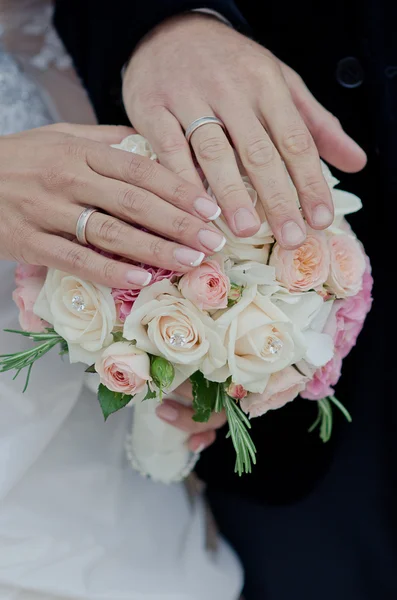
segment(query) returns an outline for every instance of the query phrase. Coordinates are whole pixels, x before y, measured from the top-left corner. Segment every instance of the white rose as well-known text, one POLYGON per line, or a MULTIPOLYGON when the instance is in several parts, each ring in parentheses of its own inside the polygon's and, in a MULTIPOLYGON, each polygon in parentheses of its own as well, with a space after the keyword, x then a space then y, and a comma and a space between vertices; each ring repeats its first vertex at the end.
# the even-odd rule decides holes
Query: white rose
POLYGON ((52 324, 56 332, 67 341, 69 349, 69 357, 71 362, 82 362, 88 364, 93 364, 100 354, 100 350, 112 342, 112 333, 116 320, 116 310, 110 288, 88 282, 76 277, 55 269, 49 269, 45 283, 35 304, 34 313, 52 324))
POLYGON ((124 324, 124 337, 129 340, 136 340, 137 347, 151 354, 163 356, 175 364, 188 375, 200 368, 205 375, 224 365, 226 361, 226 351, 218 334, 213 320, 207 315, 195 307, 193 303, 183 297, 174 285, 167 280, 164 280, 142 290, 124 324))
POLYGON ((152 160, 157 160, 157 156, 154 152, 148 140, 142 136, 138 134, 133 134, 123 139, 120 144, 115 144, 111 146, 114 148, 119 149, 127 151, 146 157, 150 158, 152 160))
MULTIPOLYGON (((254 285, 244 290, 242 298, 237 304, 219 316, 216 320, 216 325, 224 337, 228 355, 228 368, 233 382, 243 385, 249 392, 262 393, 265 389, 271 373, 277 372, 301 359, 306 354, 305 340, 301 332, 292 322, 272 301, 270 296, 264 296, 257 291, 257 286, 254 285)), ((227 375, 224 368, 210 375, 209 379, 219 381, 227 375)))

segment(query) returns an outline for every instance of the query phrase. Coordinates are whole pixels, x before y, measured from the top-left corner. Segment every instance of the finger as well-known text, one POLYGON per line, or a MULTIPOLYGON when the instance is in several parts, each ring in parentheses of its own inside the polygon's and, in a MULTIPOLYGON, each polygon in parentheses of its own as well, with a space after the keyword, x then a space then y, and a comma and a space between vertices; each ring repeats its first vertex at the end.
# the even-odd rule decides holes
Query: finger
MULTIPOLYGON (((200 219, 166 202, 147 190, 103 177, 98 177, 92 180, 93 201, 95 206, 99 207, 124 221, 140 225, 153 232, 204 253, 208 255, 218 252, 224 247, 226 240, 214 225, 205 223, 200 219)), ((84 193, 85 202, 87 200, 87 191, 85 188, 84 193)), ((130 238, 130 251, 132 239, 130 238)))
MULTIPOLYGON (((190 141, 199 164, 202 169, 229 226, 234 233, 240 237, 248 237, 257 232, 260 226, 260 222, 244 184, 238 168, 234 152, 224 132, 220 126, 215 124, 207 124, 194 131, 190 141)), ((201 115, 213 115, 212 111, 208 106, 191 103, 187 111, 186 105, 177 107, 177 114, 181 116, 181 123, 185 129, 197 118, 201 115)))
MULTIPOLYGON (((178 272, 185 272, 201 263, 205 256, 204 252, 197 251, 179 244, 157 237, 151 234, 133 227, 114 217, 97 211, 89 217, 85 231, 87 242, 94 247, 124 258, 137 262, 178 272)), ((72 206, 67 213, 58 212, 48 216, 45 221, 45 226, 54 229, 62 234, 66 233, 71 235, 75 235, 77 221, 83 209, 79 206, 72 206)))
POLYGON ((186 140, 180 125, 176 118, 164 107, 158 107, 155 112, 144 115, 136 120, 135 122, 141 133, 148 138, 162 165, 186 180, 199 187, 203 188, 202 183, 195 166, 189 145, 186 140))
POLYGON ((309 225, 315 229, 324 229, 332 223, 334 213, 331 193, 323 175, 318 152, 313 139, 294 103, 284 79, 280 71, 276 84, 266 87, 266 94, 263 94, 260 103, 260 110, 267 129, 287 168, 298 193, 300 203, 309 225))
POLYGON ((188 448, 196 454, 199 454, 214 443, 216 439, 216 431, 212 430, 207 432, 193 435, 189 438, 188 443, 188 448))
POLYGON ((266 131, 253 112, 246 106, 242 106, 234 113, 229 113, 226 108, 223 117, 241 160, 257 192, 265 211, 267 219, 276 238, 282 246, 288 249, 294 248, 302 244, 306 236, 306 226, 300 213, 295 193, 289 182, 286 170, 276 149, 266 131), (246 115, 243 121, 237 116, 242 114, 246 115))
POLYGON ((296 106, 310 131, 313 137, 320 155, 325 160, 342 171, 354 173, 363 169, 367 161, 366 154, 362 149, 343 129, 338 119, 322 106, 311 93, 300 76, 286 65, 282 64, 281 67, 296 106))
POLYGON ((85 280, 94 282, 108 287, 124 289, 135 289, 150 284, 151 276, 143 269, 102 256, 94 251, 63 238, 46 233, 38 233, 35 237, 35 247, 29 258, 29 263, 41 265, 63 271, 79 277, 85 280))
POLYGON ((198 186, 188 182, 169 170, 146 157, 111 148, 105 148, 99 145, 92 144, 87 150, 87 163, 93 171, 105 177, 128 183, 149 191, 177 207, 204 220, 215 220, 221 212, 219 208, 208 195, 203 192, 201 184, 198 186))
POLYGON ((156 413, 158 417, 176 427, 192 435, 209 431, 222 427, 226 421, 226 417, 224 413, 213 413, 207 423, 194 422, 192 418, 194 414, 193 409, 185 406, 174 400, 167 399, 161 404, 157 406, 156 413))
POLYGON ((55 131, 106 144, 114 144, 119 143, 126 137, 137 132, 131 127, 123 126, 93 125, 81 125, 66 123, 57 123, 42 127, 43 130, 51 131, 55 131))

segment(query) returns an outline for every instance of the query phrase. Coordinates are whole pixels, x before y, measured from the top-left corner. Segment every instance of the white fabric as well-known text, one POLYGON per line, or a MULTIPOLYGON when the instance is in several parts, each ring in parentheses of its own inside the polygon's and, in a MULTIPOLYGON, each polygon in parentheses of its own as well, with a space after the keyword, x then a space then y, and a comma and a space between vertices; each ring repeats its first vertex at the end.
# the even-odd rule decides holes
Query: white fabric
MULTIPOLYGON (((0 374, 0 600, 238 600, 242 578, 240 566, 231 550, 221 541, 216 552, 206 551, 204 506, 201 498, 190 500, 183 485, 163 486, 144 479, 130 468, 124 452, 125 437, 130 428, 132 411, 121 411, 104 423, 94 394, 83 384, 84 374, 82 365, 71 365, 54 351, 35 365, 27 392, 22 394, 23 374, 14 382, 10 373, 0 374)), ((14 264, 2 261, 0 265, 0 354, 26 348, 27 339, 3 332, 3 328, 18 328, 16 308, 12 301, 14 264)), ((48 87, 40 79, 40 87, 33 92, 37 105, 37 113, 24 114, 24 127, 30 127, 40 111, 47 116, 46 100, 52 101, 53 77, 46 71, 48 87)), ((61 90, 68 89, 67 100, 81 116, 89 109, 81 103, 85 97, 79 90, 66 84, 61 90)), ((19 0, 11 0, 7 3, 0 1, 0 23, 7 7, 15 13, 19 0)), ((17 69, 12 75, 13 89, 18 89, 18 76, 22 81, 26 74, 17 69)), ((0 55, 14 68, 13 59, 0 48, 0 55)), ((6 105, 6 96, 0 96, 0 113, 6 105)), ((64 82, 62 72, 57 72, 57 82, 64 82)), ((20 122, 7 120, 17 129, 20 122)), ((30 82, 36 82, 30 72, 30 82)))

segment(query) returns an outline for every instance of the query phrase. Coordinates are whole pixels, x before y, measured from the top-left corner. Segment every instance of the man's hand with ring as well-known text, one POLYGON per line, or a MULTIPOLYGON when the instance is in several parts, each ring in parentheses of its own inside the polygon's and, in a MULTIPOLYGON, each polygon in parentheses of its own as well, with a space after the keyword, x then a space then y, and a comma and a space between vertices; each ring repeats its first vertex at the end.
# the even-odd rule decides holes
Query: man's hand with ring
POLYGON ((124 76, 123 95, 126 109, 132 123, 150 141, 162 164, 191 182, 200 185, 190 148, 183 134, 195 120, 215 115, 224 124, 226 132, 216 123, 208 123, 196 129, 190 137, 191 147, 233 232, 240 237, 247 237, 257 231, 260 223, 241 178, 238 165, 240 160, 258 193, 270 224, 280 244, 287 248, 297 247, 305 240, 304 216, 313 229, 325 229, 333 221, 333 205, 330 192, 322 174, 319 155, 336 167, 348 172, 359 171, 366 163, 365 153, 343 130, 337 120, 314 99, 298 75, 261 46, 208 15, 185 14, 163 23, 145 37, 134 52, 124 76), (287 170, 296 188, 303 214, 299 210, 288 177, 287 170))

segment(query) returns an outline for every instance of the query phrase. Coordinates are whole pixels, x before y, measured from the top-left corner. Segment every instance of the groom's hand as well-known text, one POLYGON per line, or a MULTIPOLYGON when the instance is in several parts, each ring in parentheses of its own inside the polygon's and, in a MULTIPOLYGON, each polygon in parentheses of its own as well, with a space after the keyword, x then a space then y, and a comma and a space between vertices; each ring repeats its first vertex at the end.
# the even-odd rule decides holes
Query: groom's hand
POLYGON ((212 188, 232 230, 242 238, 251 235, 259 228, 259 221, 241 179, 233 146, 258 193, 277 239, 286 248, 297 247, 305 238, 305 227, 284 167, 284 162, 298 192, 300 203, 309 225, 315 229, 322 229, 332 224, 333 208, 330 192, 322 174, 319 155, 336 167, 347 172, 359 171, 366 163, 365 153, 343 130, 338 121, 314 99, 299 76, 264 48, 211 17, 189 14, 166 21, 146 36, 134 52, 125 74, 123 92, 126 109, 132 123, 152 144, 162 164, 192 182, 199 184, 190 149, 182 132, 197 118, 213 115, 221 119, 225 125, 229 138, 218 125, 205 125, 194 132, 191 139, 192 149, 212 188))

